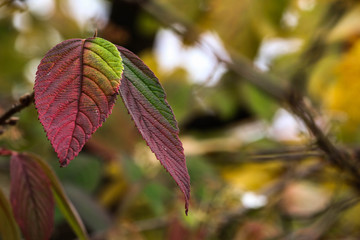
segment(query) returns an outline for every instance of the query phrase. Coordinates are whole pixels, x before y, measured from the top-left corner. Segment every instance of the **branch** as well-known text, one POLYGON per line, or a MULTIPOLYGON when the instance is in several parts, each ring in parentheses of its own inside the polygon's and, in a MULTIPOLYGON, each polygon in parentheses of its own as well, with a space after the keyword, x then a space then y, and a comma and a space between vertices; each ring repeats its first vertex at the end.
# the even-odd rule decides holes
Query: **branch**
MULTIPOLYGON (((281 104, 285 105, 304 122, 309 130, 315 138, 318 146, 326 155, 329 162, 337 167, 350 173, 354 178, 352 183, 360 190, 360 168, 354 158, 343 149, 338 148, 330 141, 316 124, 312 115, 312 109, 304 103, 304 99, 302 95, 296 91, 280 87, 274 83, 283 82, 256 69, 250 61, 230 50, 230 60, 224 58, 214 51, 213 52, 220 62, 226 64, 227 68, 271 97, 281 104)), ((174 31, 183 36, 190 36, 196 40, 200 45, 205 45, 199 38, 200 34, 197 27, 177 16, 176 13, 170 12, 158 4, 151 0, 145 1, 137 1, 140 5, 162 23, 170 28, 174 31)), ((357 1, 349 0, 344 5, 344 0, 336 0, 330 6, 330 13, 339 6, 343 6, 337 16, 331 19, 329 26, 334 26, 345 12, 345 9, 349 9, 357 1)), ((320 46, 325 47, 324 42, 319 42, 322 37, 326 36, 326 31, 314 38, 308 49, 303 55, 307 59, 300 59, 300 61, 308 60, 307 56, 311 55, 311 50, 320 46)), ((326 23, 331 14, 326 14, 321 22, 326 23)), ((301 71, 306 71, 305 66, 300 68, 295 74, 296 76, 301 71)), ((317 61, 321 55, 311 59, 311 63, 317 61)), ((302 74, 302 76, 306 78, 306 75, 302 74)), ((328 26, 327 30, 331 29, 328 26)), ((302 79, 304 82, 306 79, 302 79)))
POLYGON ((256 152, 252 151, 233 152, 221 151, 216 151, 205 153, 207 157, 208 156, 216 162, 217 160, 224 164, 232 164, 247 163, 251 162, 254 163, 258 163, 276 161, 282 161, 286 163, 293 162, 298 162, 312 157, 319 158, 324 158, 325 156, 323 152, 316 149, 302 148, 294 149, 290 148, 286 149, 266 150, 267 151, 261 150, 256 152))
POLYGON ((310 110, 305 104, 302 98, 294 94, 294 99, 289 98, 289 105, 293 113, 299 117, 305 124, 314 136, 316 138, 316 142, 320 149, 326 154, 327 158, 331 163, 339 168, 348 172, 354 177, 353 182, 358 189, 360 189, 360 171, 359 164, 354 158, 354 156, 350 155, 345 149, 337 148, 322 131, 316 124, 310 110))
POLYGON ((18 103, 15 104, 8 110, 3 114, 0 117, 0 126, 3 125, 9 125, 15 124, 17 120, 15 118, 11 118, 13 115, 19 112, 23 109, 29 106, 34 100, 34 92, 33 92, 29 94, 26 94, 20 98, 18 103))
MULTIPOLYGON (((233 50, 229 50, 231 60, 226 59, 214 50, 213 54, 218 60, 218 61, 223 63, 231 70, 239 76, 245 79, 256 87, 277 100, 281 102, 285 101, 287 96, 286 91, 275 84, 273 84, 277 80, 254 68, 254 65, 247 59, 239 55, 233 50)), ((201 46, 207 46, 208 44, 200 40, 201 31, 196 26, 180 17, 174 12, 170 12, 154 1, 150 0, 146 1, 138 1, 141 6, 155 18, 163 24, 171 29, 180 35, 194 39, 201 46)))

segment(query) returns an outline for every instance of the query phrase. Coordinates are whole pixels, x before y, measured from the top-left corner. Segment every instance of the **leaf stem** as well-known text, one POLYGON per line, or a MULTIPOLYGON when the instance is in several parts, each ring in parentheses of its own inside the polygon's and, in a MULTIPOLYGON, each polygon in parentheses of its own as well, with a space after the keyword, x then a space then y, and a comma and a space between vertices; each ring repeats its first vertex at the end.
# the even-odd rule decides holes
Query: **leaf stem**
POLYGON ((7 125, 12 123, 11 117, 15 114, 19 112, 23 109, 29 106, 34 100, 34 92, 30 93, 29 95, 29 93, 22 96, 17 103, 16 103, 9 109, 3 114, 0 117, 0 126, 3 125, 7 125))

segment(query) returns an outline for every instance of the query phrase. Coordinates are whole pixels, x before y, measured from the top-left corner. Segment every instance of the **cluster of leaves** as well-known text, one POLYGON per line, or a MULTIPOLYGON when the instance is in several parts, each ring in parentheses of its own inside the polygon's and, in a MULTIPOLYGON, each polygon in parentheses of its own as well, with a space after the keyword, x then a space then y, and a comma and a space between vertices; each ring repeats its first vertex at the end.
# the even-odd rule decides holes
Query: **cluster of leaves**
MULTIPOLYGON (((119 93, 142 136, 161 163, 174 179, 179 186, 185 197, 185 211, 187 215, 190 193, 190 180, 185 161, 184 151, 181 142, 178 137, 179 130, 173 113, 165 98, 166 96, 157 78, 137 56, 125 48, 115 45, 101 38, 94 37, 86 39, 70 39, 59 44, 49 51, 39 64, 34 87, 34 98, 39 117, 49 140, 58 156, 61 167, 67 166, 79 153, 93 133, 99 128, 111 112, 117 97, 119 93)), ((35 156, 5 150, 1 150, 0 155, 11 155, 11 194, 10 199, 15 218, 21 229, 25 239, 49 239, 53 229, 54 199, 52 190, 61 209, 65 209, 65 214, 73 224, 75 232, 82 238, 87 236, 81 223, 66 197, 56 177, 47 165, 35 156)), ((19 235, 14 224, 10 224, 11 228, 3 234, 6 239, 18 239, 19 235)), ((6 216, 12 216, 5 207, 6 216)))

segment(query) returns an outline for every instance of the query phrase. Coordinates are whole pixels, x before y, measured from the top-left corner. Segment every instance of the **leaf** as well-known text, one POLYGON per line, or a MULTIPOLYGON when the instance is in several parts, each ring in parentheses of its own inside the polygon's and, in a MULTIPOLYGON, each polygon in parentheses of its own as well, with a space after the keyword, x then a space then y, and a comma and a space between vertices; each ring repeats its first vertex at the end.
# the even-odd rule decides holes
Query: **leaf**
POLYGON ((120 94, 124 102, 138 129, 152 151, 153 151, 157 158, 174 179, 185 196, 185 213, 187 214, 190 195, 190 178, 187 170, 184 152, 181 142, 178 137, 179 131, 173 112, 166 100, 166 96, 164 91, 158 80, 151 70, 134 54, 123 47, 117 46, 123 60, 124 68, 124 72, 120 89, 120 94))
POLYGON ((54 218, 54 200, 52 195, 50 182, 46 175, 40 166, 30 155, 13 153, 10 164, 11 183, 10 200, 13 210, 15 218, 25 238, 29 240, 44 240, 49 239, 53 230, 54 218))
POLYGON ((11 208, 10 204, 3 193, 0 188, 0 239, 7 239, 20 240, 21 238, 20 236, 20 232, 17 224, 14 218, 11 208))
POLYGON ((73 230, 77 236, 80 240, 84 240, 89 239, 83 223, 77 211, 67 196, 59 180, 53 171, 46 162, 36 156, 32 156, 32 159, 37 162, 44 172, 49 180, 50 180, 56 203, 59 208, 73 230))
POLYGON ((35 105, 38 111, 39 119, 43 126, 52 145, 58 156, 59 160, 61 166, 66 166, 81 150, 88 139, 102 124, 111 112, 119 90, 120 80, 122 72, 122 63, 120 55, 113 44, 101 38, 90 38, 86 39, 72 39, 64 41, 50 50, 41 61, 38 67, 34 88, 35 98, 35 105))
POLYGON ((12 153, 13 152, 9 150, 4 148, 0 148, 0 156, 10 156, 12 153))

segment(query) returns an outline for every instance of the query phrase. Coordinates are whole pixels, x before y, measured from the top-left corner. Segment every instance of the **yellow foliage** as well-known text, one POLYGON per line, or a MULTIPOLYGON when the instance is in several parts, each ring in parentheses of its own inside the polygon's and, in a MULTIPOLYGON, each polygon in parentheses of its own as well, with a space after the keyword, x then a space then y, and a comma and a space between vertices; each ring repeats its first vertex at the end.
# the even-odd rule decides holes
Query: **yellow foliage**
POLYGON ((121 167, 117 161, 113 161, 106 165, 106 166, 104 170, 105 173, 112 181, 103 188, 99 196, 99 202, 104 206, 109 206, 119 201, 119 199, 124 191, 126 187, 125 180, 123 177, 123 173, 122 172, 121 167))
POLYGON ((308 88, 309 93, 313 100, 318 101, 316 102, 321 102, 325 99, 332 84, 336 83, 336 78, 334 68, 339 62, 339 56, 336 54, 332 54, 325 57, 318 62, 315 66, 310 77, 308 88))
POLYGON ((282 164, 274 161, 275 162, 263 163, 248 163, 243 165, 237 166, 225 167, 222 171, 222 175, 225 180, 235 188, 239 188, 245 191, 257 190, 262 187, 269 183, 277 178, 278 174, 282 168, 282 164))
POLYGON ((326 108, 334 112, 340 113, 346 117, 346 122, 343 130, 347 133, 357 130, 360 122, 360 100, 359 96, 360 88, 360 67, 359 63, 360 53, 360 39, 354 45, 343 57, 335 69, 335 74, 337 79, 336 83, 332 85, 324 99, 325 107, 326 108))
POLYGON ((359 36, 360 32, 360 25, 358 24, 360 20, 360 5, 357 5, 357 6, 347 13, 332 30, 328 36, 327 41, 330 43, 341 41, 351 41, 355 38, 359 36))
POLYGON ((360 213, 359 215, 360 209, 360 204, 356 204, 355 206, 346 211, 342 217, 340 222, 343 227, 344 228, 345 228, 349 231, 353 231, 357 229, 359 229, 360 225, 360 213))

